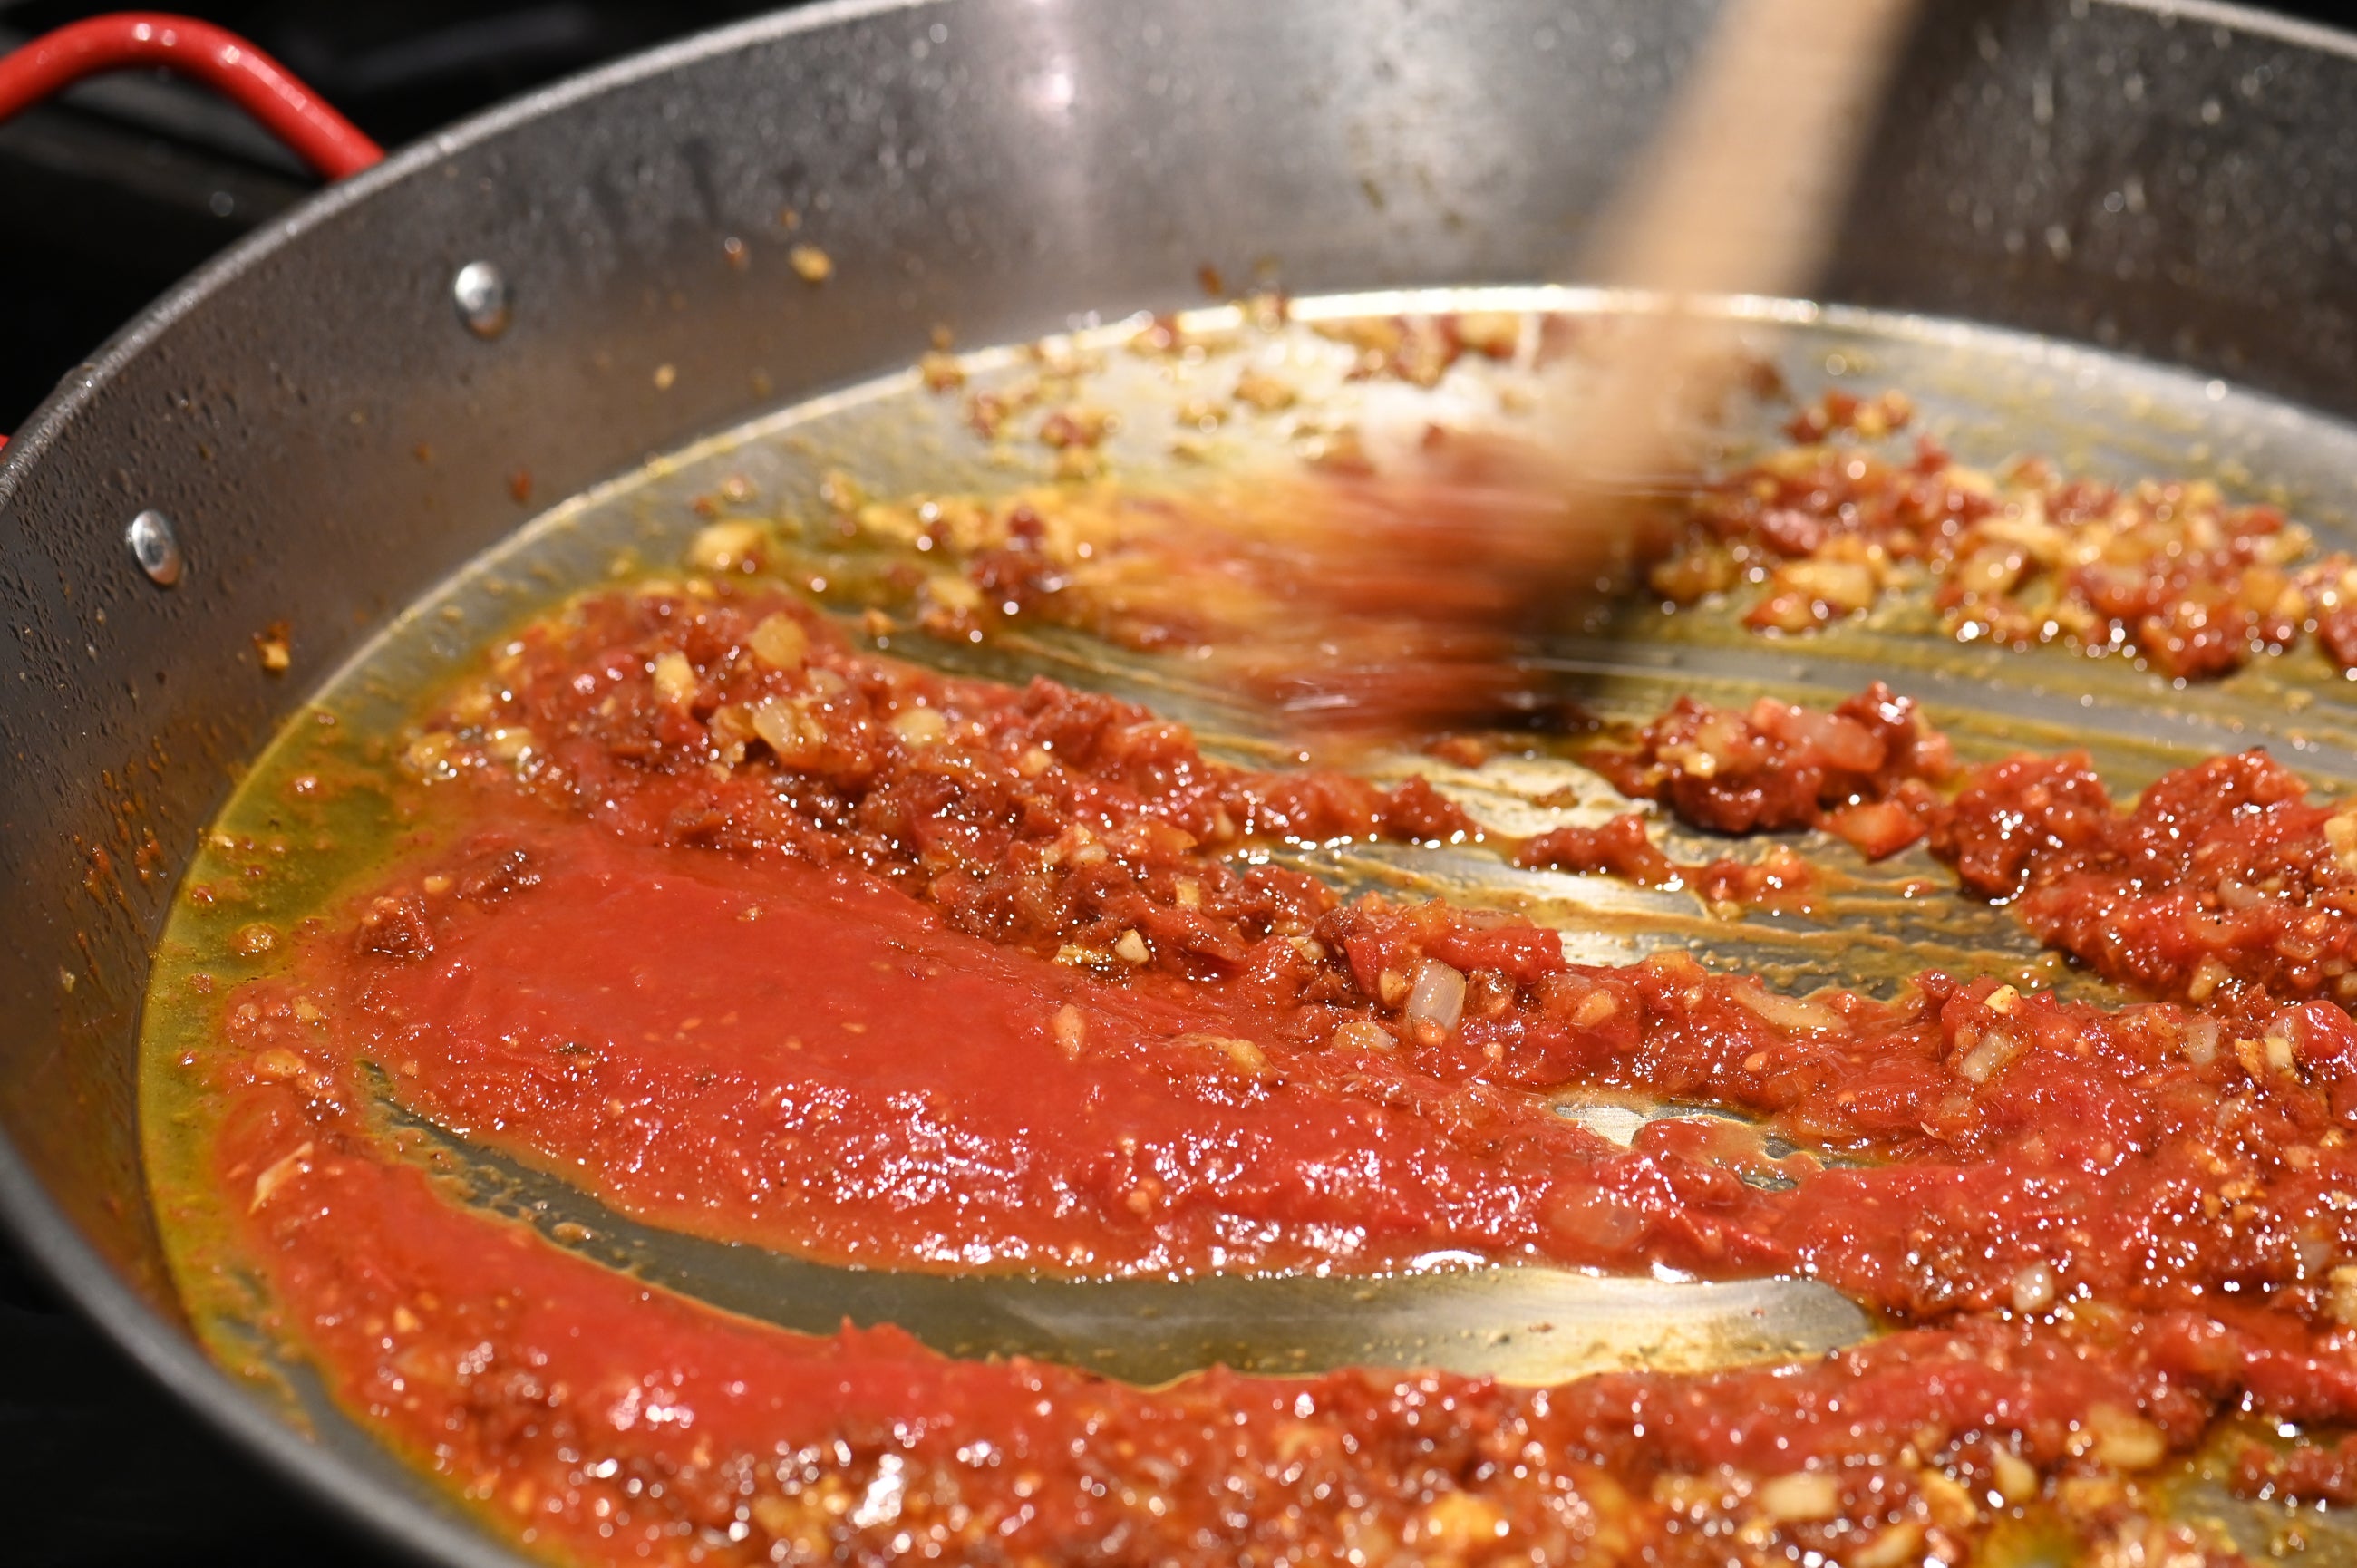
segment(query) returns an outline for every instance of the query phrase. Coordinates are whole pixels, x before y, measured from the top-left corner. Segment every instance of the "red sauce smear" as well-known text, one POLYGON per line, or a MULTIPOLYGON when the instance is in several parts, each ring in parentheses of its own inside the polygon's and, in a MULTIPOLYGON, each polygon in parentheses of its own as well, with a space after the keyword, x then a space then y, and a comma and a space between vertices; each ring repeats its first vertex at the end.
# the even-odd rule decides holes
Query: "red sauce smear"
POLYGON ((1833 993, 1798 1000, 1672 956, 1618 970, 1568 964, 1555 934, 1507 916, 1336 895, 1311 878, 1222 859, 1249 837, 1469 832, 1429 788, 1225 768, 1143 710, 1041 683, 1020 693, 858 654, 779 593, 723 589, 593 597, 529 631, 410 748, 409 765, 465 791, 470 832, 422 854, 228 1012, 221 1167, 280 1302, 351 1406, 535 1537, 596 1560, 793 1561, 835 1550, 861 1560, 936 1541, 950 1556, 1232 1561, 1247 1552, 1723 1562, 1728 1536, 1865 1561, 1953 1560, 1990 1520, 1980 1498, 2050 1493, 2087 1540, 2144 1524, 2115 1476, 2151 1465, 2234 1402, 2301 1422, 2357 1417, 2357 1228, 2340 1198, 2357 1186, 2357 1025, 2320 1000, 2271 1009, 2243 1036, 2176 1003, 2098 1008, 1931 974, 1891 1004, 1833 993), (519 1235, 481 1263, 496 1224, 457 1211, 373 1144, 356 1111, 358 1063, 380 1064, 402 1101, 659 1224, 881 1266, 1117 1271, 1394 1262, 1438 1246, 1600 1266, 1813 1274, 1910 1326, 1814 1365, 1689 1379, 1630 1373, 1541 1393, 1446 1378, 1242 1381, 1215 1372, 1148 1392, 1047 1368, 946 1363, 888 1331, 813 1341, 674 1301, 519 1235), (1621 1089, 1749 1115, 1654 1122, 1621 1150, 1555 1113, 1547 1093, 1621 1089), (1813 1151, 1772 1157, 1768 1133, 1813 1151))
POLYGON ((2148 1530, 2102 1469, 2198 1433, 2212 1404, 2197 1372, 2200 1339, 2177 1325, 2117 1318, 2071 1329, 1975 1318, 1953 1330, 1906 1330, 1813 1365, 1685 1378, 1615 1373, 1546 1391, 1440 1375, 1345 1372, 1310 1380, 1243 1379, 1216 1369, 1149 1392, 1049 1365, 946 1361, 887 1328, 817 1339, 729 1318, 453 1209, 421 1174, 333 1145, 290 1090, 252 1093, 224 1155, 265 1159, 299 1137, 301 1150, 247 1222, 253 1247, 343 1402, 522 1541, 599 1563, 1115 1562, 1362 1561, 1723 1563, 1735 1531, 1760 1558, 1801 1550, 1896 1563, 1962 1559, 1995 1498, 2032 1496, 2040 1471, 2075 1473, 2092 1503, 2084 1525, 2156 1536, 2196 1563, 2228 1563, 2186 1532, 2148 1530))

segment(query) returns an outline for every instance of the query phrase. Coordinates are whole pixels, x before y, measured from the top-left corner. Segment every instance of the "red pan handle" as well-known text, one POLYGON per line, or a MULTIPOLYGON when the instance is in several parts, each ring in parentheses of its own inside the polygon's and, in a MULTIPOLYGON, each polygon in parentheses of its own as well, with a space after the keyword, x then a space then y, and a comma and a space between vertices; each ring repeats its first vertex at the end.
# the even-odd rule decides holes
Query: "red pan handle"
POLYGON ((202 20, 163 13, 127 12, 103 15, 70 24, 37 38, 0 58, 0 122, 91 75, 130 67, 162 67, 203 81, 236 102, 324 177, 333 180, 355 174, 383 160, 383 150, 264 52, 233 34, 202 20))
POLYGON ((266 54, 235 35, 202 20, 160 13, 129 12, 105 15, 66 25, 0 57, 0 121, 51 96, 87 76, 127 67, 158 66, 200 80, 236 102, 326 178, 342 178, 382 161, 383 150, 266 54))

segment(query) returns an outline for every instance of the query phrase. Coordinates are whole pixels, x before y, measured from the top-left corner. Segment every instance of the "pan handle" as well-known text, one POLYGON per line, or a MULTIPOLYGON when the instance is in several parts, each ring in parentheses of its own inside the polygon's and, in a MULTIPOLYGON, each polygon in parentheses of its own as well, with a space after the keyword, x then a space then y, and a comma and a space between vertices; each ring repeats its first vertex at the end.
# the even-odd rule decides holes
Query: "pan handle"
POLYGON ((198 79, 231 98, 327 179, 342 178, 382 161, 382 149, 265 53, 232 33, 201 20, 162 13, 125 12, 100 16, 60 27, 0 57, 0 122, 60 91, 85 77, 127 67, 161 67, 198 79))

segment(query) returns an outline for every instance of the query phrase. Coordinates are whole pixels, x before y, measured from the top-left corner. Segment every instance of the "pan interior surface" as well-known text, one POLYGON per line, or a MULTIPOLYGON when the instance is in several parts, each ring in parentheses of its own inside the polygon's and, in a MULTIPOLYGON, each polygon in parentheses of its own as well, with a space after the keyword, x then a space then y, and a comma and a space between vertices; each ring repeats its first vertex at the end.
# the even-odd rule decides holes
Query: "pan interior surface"
MULTIPOLYGON (((717 514, 779 527, 820 602, 897 655, 945 671, 1020 682, 1037 674, 1135 700, 1193 726, 1215 754, 1265 761, 1279 746, 1270 718, 1179 657, 1135 652, 1075 632, 1020 628, 970 645, 863 620, 867 547, 831 528, 843 495, 997 494, 1056 480, 1054 449, 975 435, 971 400, 1039 376, 1042 350, 1016 347, 965 355, 956 390, 931 390, 914 370, 765 416, 554 506, 399 617, 323 687, 254 768, 186 875, 187 887, 234 887, 258 861, 295 868, 247 897, 174 903, 145 1015, 141 1074, 143 1143, 178 1284, 211 1352, 317 1426, 347 1423, 265 1326, 272 1305, 226 1258, 204 1155, 215 1130, 177 1069, 216 1023, 188 988, 202 974, 217 999, 279 961, 246 933, 334 902, 410 828, 361 790, 290 815, 287 781, 325 768, 377 767, 414 741, 418 701, 522 623, 595 585, 672 576, 717 514)), ((1900 602, 1809 635, 1762 639, 1708 606, 1674 614, 1631 603, 1590 634, 1550 643, 1535 661, 1542 676, 1601 720, 1641 722, 1683 694, 1736 706, 1765 695, 1824 705, 1878 679, 1916 698, 1967 759, 2083 746, 2125 793, 2182 763, 2263 745, 2323 790, 2357 789, 2357 705, 2342 675, 2307 646, 2207 684, 2177 685, 2124 658, 1958 645, 1940 636, 1919 604, 1900 602)), ((2277 504, 2330 548, 2357 548, 2357 429, 2223 384, 2050 340, 1920 317, 1746 299, 1726 306, 1800 403, 1832 389, 1906 391, 1921 431, 1967 463, 1993 467, 2025 452, 2103 481, 2209 478, 2233 499, 2277 504)), ((1477 849, 1356 845, 1286 852, 1290 861, 1344 885, 1518 910, 1557 929, 1579 962, 1625 962, 1668 949, 1799 993, 1830 984, 1883 996, 1925 968, 1999 973, 2025 985, 2099 995, 2100 983, 2047 955, 2001 912, 1950 888, 1921 846, 1873 865, 1828 835, 1813 834, 1800 847, 1840 874, 1834 891, 1807 913, 1713 911, 1693 894, 1509 866, 1477 849)), ((1429 388, 1351 380, 1350 325, 1413 314, 1498 313, 1574 321, 1643 307, 1643 302, 1589 291, 1518 287, 1297 299, 1286 325, 1256 328, 1240 308, 1195 312, 1187 329, 1216 347, 1196 359, 1132 352, 1137 322, 1079 332, 1044 350, 1117 425, 1102 447, 1109 474, 1123 484, 1185 489, 1202 475, 1286 467, 1351 426, 1495 421, 1518 364, 1462 361, 1429 388), (1202 428, 1190 411, 1251 369, 1297 387, 1298 402, 1202 428)), ((1272 1312, 1267 1281, 1122 1281, 1119 1310, 1064 1326, 1056 1353, 1154 1381, 1201 1364, 1154 1330, 1155 1314, 1210 1313, 1221 1360, 1273 1370, 1351 1360, 1347 1307, 1272 1312)), ((521 1218, 582 1253, 733 1312, 792 1321, 792 1292, 837 1290, 780 1255, 631 1232, 554 1180, 500 1180, 454 1132, 442 1158, 489 1211, 521 1218)), ((1477 769, 1407 754, 1372 759, 1378 777, 1421 772, 1484 824, 1517 835, 1609 815, 1616 798, 1594 773, 1542 746, 1477 769)), ((2315 1552, 2357 1545, 2337 1517, 2235 1501, 2197 1475, 2183 1495, 2255 1542, 2297 1520, 2315 1552)), ((859 1279, 862 1319, 892 1323, 965 1311, 940 1273, 859 1279)), ((1775 446, 1789 402, 1746 405, 1724 434, 1727 461, 1775 446)), ((1856 1335, 1846 1302, 1806 1299, 1791 1344, 1822 1349, 1856 1335)), ((1685 1108, 1587 1098, 1560 1108, 1596 1125, 1631 1125, 1685 1108)), ((1710 859, 1717 840, 1658 820, 1663 846, 1678 860, 1710 859)), ((1640 1330, 1621 1326, 1617 1352, 1645 1363, 1640 1330)), ((1507 1271, 1453 1259, 1472 1282, 1507 1271)), ((1672 1289, 1645 1311, 1680 1311, 1672 1289)))

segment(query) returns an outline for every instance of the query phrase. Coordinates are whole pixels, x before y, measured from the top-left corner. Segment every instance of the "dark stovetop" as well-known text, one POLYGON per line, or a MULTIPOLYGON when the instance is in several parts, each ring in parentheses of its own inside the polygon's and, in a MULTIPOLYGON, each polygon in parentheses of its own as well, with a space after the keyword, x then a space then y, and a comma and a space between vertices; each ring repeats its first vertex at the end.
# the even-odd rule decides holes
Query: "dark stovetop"
MULTIPOLYGON (((127 73, 80 87, 62 105, 36 110, 0 130, 0 434, 16 428, 63 375, 123 323, 204 258, 307 194, 317 182, 240 113, 199 88, 157 74, 127 73)), ((615 0, 342 0, 331 6, 292 0, 165 1, 160 6, 210 19, 251 38, 389 149, 542 83, 684 34, 783 5, 780 0, 671 0, 660 5, 615 0)), ((140 0, 0 0, 0 51, 59 24, 107 10, 139 8, 140 0)))
MULTIPOLYGON (((225 243, 304 196, 315 182, 234 111, 178 82, 145 76, 113 79, 0 129, 0 433, 15 428, 64 373, 175 280, 225 243)), ((0 1239, 0 1466, 15 1494, 7 1560, 18 1568, 337 1564, 365 1568, 392 1562, 257 1469, 158 1392, 43 1287, 0 1239)), ((249 35, 389 147, 542 82, 675 36, 770 7, 751 0, 673 0, 658 6, 608 0, 347 0, 332 7, 285 0, 199 4, 181 7, 249 35)), ((0 48, 107 5, 0 0, 0 48)), ((2344 25, 2357 18, 2357 0, 2313 0, 2278 7, 2344 25)))
POLYGON ((0 1464, 16 1493, 8 1561, 29 1568, 130 1568, 135 1564, 238 1564, 242 1568, 284 1568, 323 1563, 389 1568, 395 1559, 374 1551, 260 1472, 172 1404, 27 1274, 16 1256, 0 1248, 0 1464))

